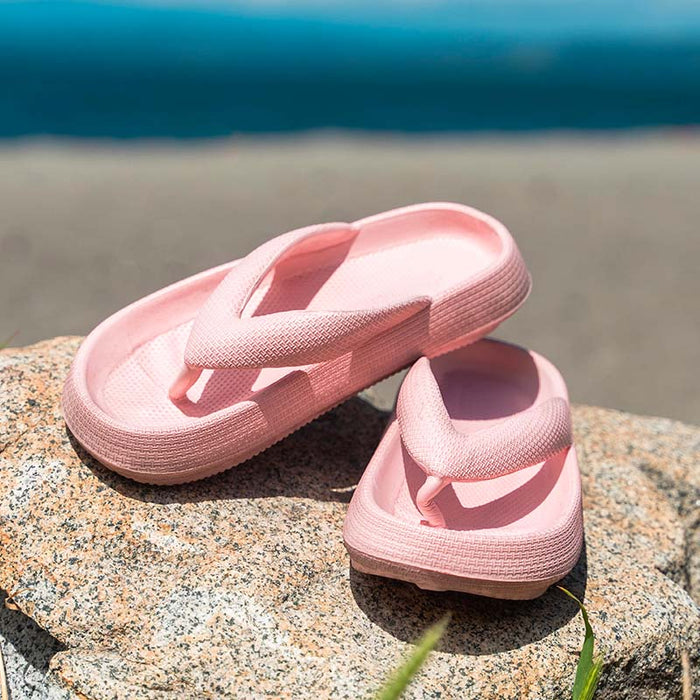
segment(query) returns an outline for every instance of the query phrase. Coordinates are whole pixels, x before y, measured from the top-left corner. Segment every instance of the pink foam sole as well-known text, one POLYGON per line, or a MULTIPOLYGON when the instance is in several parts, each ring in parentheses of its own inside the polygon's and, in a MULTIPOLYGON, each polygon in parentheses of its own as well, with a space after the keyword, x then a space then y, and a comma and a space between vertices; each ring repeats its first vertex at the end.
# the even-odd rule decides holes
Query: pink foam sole
POLYGON ((424 590, 439 592, 452 591, 502 599, 517 600, 527 600, 536 598, 545 593, 547 589, 562 577, 556 576, 544 580, 524 582, 484 580, 459 576, 432 571, 413 566, 373 558, 355 551, 348 547, 352 568, 364 574, 393 579, 414 584, 424 590))

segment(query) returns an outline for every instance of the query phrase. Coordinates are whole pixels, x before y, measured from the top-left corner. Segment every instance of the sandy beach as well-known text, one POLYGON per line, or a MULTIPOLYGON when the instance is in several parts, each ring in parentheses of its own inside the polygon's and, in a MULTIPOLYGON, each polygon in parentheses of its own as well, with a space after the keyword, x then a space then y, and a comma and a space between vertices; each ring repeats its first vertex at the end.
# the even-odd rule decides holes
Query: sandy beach
POLYGON ((28 141, 5 142, 0 149, 0 338, 20 346, 49 336, 86 333, 105 316, 133 300, 174 280, 244 254, 264 239, 292 228, 321 221, 351 220, 392 207, 419 201, 450 200, 471 204, 500 218, 516 236, 535 280, 533 295, 520 312, 500 328, 496 335, 532 347, 551 358, 566 376, 574 401, 700 422, 700 383, 697 366, 700 355, 700 136, 691 131, 586 135, 414 138, 323 133, 293 137, 252 137, 201 142, 102 142, 28 141))

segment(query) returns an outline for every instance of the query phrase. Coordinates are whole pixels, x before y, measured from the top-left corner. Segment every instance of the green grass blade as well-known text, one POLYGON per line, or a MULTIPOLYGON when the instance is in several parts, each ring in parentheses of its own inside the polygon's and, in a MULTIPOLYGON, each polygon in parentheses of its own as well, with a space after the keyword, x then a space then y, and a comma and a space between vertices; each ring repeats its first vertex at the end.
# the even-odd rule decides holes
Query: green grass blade
POLYGON ((586 678, 581 691, 580 700, 592 700, 594 696, 598 683, 602 666, 602 658, 597 658, 594 662, 586 678))
POLYGON ((585 627, 585 636, 578 663, 572 694, 572 700, 590 700, 594 695, 598 682, 602 666, 602 658, 593 661, 594 645, 594 634, 589 621, 587 610, 580 600, 569 591, 561 586, 556 586, 563 592, 577 603, 582 615, 585 627))
POLYGON ((376 700, 395 700, 400 697, 412 679, 422 666, 431 652, 444 634, 451 617, 449 613, 425 632, 410 655, 404 662, 392 675, 385 685, 376 696, 376 700))

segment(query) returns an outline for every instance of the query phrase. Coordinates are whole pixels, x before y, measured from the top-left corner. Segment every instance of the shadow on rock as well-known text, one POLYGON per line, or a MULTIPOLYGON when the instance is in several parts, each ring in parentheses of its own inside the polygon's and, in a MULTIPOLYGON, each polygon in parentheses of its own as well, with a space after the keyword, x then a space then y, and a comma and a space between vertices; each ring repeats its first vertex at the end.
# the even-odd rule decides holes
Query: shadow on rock
MULTIPOLYGON (((563 626, 580 611, 575 603, 554 587, 537 599, 522 601, 497 600, 463 593, 425 591, 412 584, 364 574, 350 567, 350 583, 353 595, 359 607, 369 619, 394 637, 405 642, 415 642, 427 628, 449 611, 453 618, 439 647, 440 651, 454 654, 477 655, 492 654, 518 648, 544 638, 563 626)), ((560 583, 580 598, 584 599, 587 577, 587 558, 585 545, 577 564, 570 574, 560 583)))
POLYGON ((21 612, 8 609, 0 600, 0 635, 12 648, 9 654, 6 646, 4 651, 5 663, 9 682, 11 687, 15 685, 15 680, 24 686, 33 681, 40 682, 49 669, 49 663, 53 655, 65 649, 61 643, 38 625, 30 618, 21 612))

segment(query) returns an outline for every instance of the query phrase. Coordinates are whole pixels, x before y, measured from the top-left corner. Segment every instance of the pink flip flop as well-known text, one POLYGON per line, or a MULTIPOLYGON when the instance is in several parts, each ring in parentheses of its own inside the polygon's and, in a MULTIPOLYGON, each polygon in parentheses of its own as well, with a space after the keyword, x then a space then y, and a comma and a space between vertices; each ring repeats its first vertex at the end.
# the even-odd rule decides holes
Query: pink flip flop
POLYGON ((268 241, 246 257, 191 277, 138 301, 107 319, 86 338, 75 358, 62 395, 66 422, 78 441, 101 462, 129 478, 150 483, 180 483, 212 475, 248 459, 358 391, 403 368, 422 355, 435 356, 481 338, 520 306, 530 290, 529 276, 514 241, 502 223, 469 207, 441 203, 411 206, 350 223, 326 224, 293 231, 268 241))
POLYGON ((579 558, 584 537, 579 469, 571 434, 569 401, 565 384, 557 369, 545 358, 521 348, 494 340, 484 340, 436 359, 420 358, 408 373, 400 390, 395 415, 354 494, 345 520, 344 539, 354 567, 361 572, 409 581, 429 590, 454 590, 499 598, 534 599, 571 570, 579 558))

